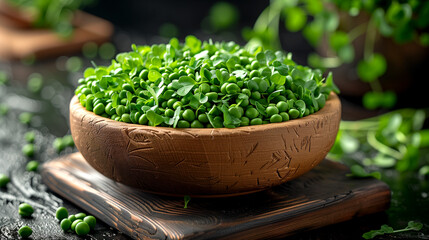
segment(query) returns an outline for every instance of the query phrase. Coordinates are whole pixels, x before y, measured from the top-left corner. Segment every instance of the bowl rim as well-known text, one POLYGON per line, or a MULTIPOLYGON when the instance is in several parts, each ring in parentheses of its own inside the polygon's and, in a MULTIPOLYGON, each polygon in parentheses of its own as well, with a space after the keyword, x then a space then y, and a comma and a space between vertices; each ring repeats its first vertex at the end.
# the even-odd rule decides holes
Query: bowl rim
POLYGON ((96 114, 91 111, 89 111, 81 105, 76 95, 74 95, 70 102, 70 115, 72 115, 81 112, 80 114, 90 115, 92 117, 101 119, 108 123, 111 127, 118 128, 130 128, 155 131, 164 131, 181 133, 186 132, 186 133, 191 132, 198 135, 208 136, 212 136, 214 131, 221 134, 223 133, 228 134, 240 132, 246 132, 250 131, 254 132, 271 130, 285 127, 288 128, 298 127, 303 124, 319 119, 327 114, 339 111, 341 117, 341 103, 338 95, 333 92, 331 92, 324 107, 318 111, 307 116, 278 123, 273 123, 258 125, 252 125, 233 128, 188 128, 158 127, 116 121, 96 114))

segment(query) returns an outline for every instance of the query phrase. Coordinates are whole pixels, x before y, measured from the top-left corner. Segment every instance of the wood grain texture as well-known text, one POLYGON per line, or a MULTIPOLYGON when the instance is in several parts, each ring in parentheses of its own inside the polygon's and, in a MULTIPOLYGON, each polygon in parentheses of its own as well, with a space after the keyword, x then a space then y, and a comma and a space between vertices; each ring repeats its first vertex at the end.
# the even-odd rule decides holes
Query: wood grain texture
POLYGON ((319 111, 306 117, 285 122, 231 129, 223 128, 177 129, 165 127, 154 127, 118 122, 94 114, 84 109, 75 96, 70 103, 70 125, 75 145, 91 166, 107 177, 124 184, 151 192, 169 195, 219 196, 236 195, 263 190, 278 185, 302 175, 317 165, 326 155, 334 143, 341 116, 340 100, 337 95, 332 94, 324 107, 319 111))
POLYGON ((183 208, 183 199, 149 194, 113 181, 105 177, 89 166, 80 153, 75 153, 43 164, 41 173, 44 182, 50 189, 76 204, 106 223, 136 239, 269 239, 283 237, 299 232, 349 220, 353 218, 386 210, 390 202, 390 190, 386 184, 375 179, 352 179, 345 176, 348 169, 344 165, 325 160, 311 171, 297 179, 265 191, 237 197, 209 199, 205 198, 192 198, 187 209, 183 208))
POLYGON ((89 14, 79 11, 75 12, 74 23, 75 28, 73 35, 70 39, 65 39, 58 36, 58 34, 49 29, 39 29, 29 28, 28 19, 22 18, 16 18, 17 14, 10 14, 10 8, 6 8, 6 4, 0 1, 0 59, 7 60, 16 60, 34 57, 38 59, 61 56, 76 53, 81 51, 83 45, 88 42, 94 42, 98 44, 108 41, 113 33, 113 26, 110 22, 89 14))

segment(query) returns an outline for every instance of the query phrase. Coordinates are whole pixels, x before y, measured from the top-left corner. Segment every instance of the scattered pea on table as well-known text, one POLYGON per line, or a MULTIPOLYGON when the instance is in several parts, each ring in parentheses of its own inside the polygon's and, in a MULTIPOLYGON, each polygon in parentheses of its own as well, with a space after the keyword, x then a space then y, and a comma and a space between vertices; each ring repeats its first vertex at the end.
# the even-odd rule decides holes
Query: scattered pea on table
POLYGON ((10 180, 8 176, 4 174, 0 174, 0 188, 6 187, 6 186, 8 182, 9 184, 10 180))
POLYGON ((34 210, 32 206, 26 203, 21 203, 19 206, 19 215, 23 217, 30 217, 34 212, 34 210))
POLYGON ((24 226, 22 227, 18 230, 18 234, 23 238, 27 238, 33 233, 32 229, 28 226, 24 226))

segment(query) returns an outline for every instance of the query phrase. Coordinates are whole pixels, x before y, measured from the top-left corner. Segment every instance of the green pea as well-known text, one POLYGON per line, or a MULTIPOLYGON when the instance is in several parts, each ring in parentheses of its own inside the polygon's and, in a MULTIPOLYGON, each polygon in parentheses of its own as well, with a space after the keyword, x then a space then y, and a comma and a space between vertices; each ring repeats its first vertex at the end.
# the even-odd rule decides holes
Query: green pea
POLYGON ((70 228, 72 223, 69 219, 65 218, 66 219, 61 220, 60 226, 63 231, 68 231, 70 228))
POLYGON ((229 83, 227 82, 223 84, 222 85, 220 91, 221 89, 221 93, 226 94, 227 94, 226 88, 229 83))
POLYGON ((34 212, 34 210, 32 206, 26 203, 21 203, 19 206, 19 212, 18 210, 20 216, 25 217, 30 217, 34 212))
POLYGON ((33 160, 33 161, 28 162, 26 166, 26 170, 29 171, 37 171, 39 164, 38 162, 33 160))
POLYGON ((257 117, 258 117, 259 113, 256 108, 250 107, 252 108, 248 108, 245 113, 245 116, 249 118, 249 119, 253 119, 257 117))
POLYGON ((96 218, 94 216, 88 215, 90 216, 87 216, 82 220, 87 223, 91 230, 92 230, 95 228, 96 222, 96 218))
POLYGON ((77 219, 72 223, 71 228, 72 229, 70 230, 75 231, 75 229, 78 223, 83 222, 83 220, 81 219, 77 219))
POLYGON ((30 143, 34 143, 35 139, 35 133, 32 131, 28 132, 27 132, 24 137, 27 142, 30 143))
POLYGON ((165 116, 170 117, 170 118, 174 116, 174 110, 170 109, 166 109, 165 114, 164 112, 165 116))
POLYGON ((251 68, 252 70, 256 70, 260 68, 260 65, 258 61, 253 61, 251 64, 251 68))
POLYGON ((262 119, 260 118, 253 118, 252 120, 251 118, 250 125, 261 125, 262 123, 262 119))
POLYGON ((75 214, 75 217, 78 219, 84 219, 87 215, 84 213, 77 213, 79 214, 75 214))
POLYGON ((261 79, 258 83, 259 89, 258 91, 262 92, 266 92, 268 88, 269 87, 267 82, 265 80, 261 79))
POLYGON ((0 174, 0 188, 2 188, 6 186, 8 182, 9 184, 10 180, 8 176, 4 174, 0 174))
POLYGON ((248 96, 251 96, 251 91, 249 89, 245 88, 243 88, 241 92, 244 94, 248 96))
POLYGON ((304 116, 308 116, 310 113, 310 111, 307 107, 304 112, 304 116))
POLYGON ((177 109, 180 105, 182 107, 183 106, 182 102, 178 101, 177 101, 173 104, 172 108, 175 109, 177 109))
POLYGON ((69 219, 72 224, 77 218, 76 219, 75 215, 69 215, 68 217, 68 221, 69 219))
POLYGON ((267 106, 266 112, 268 116, 269 117, 270 117, 275 114, 278 114, 279 112, 278 108, 274 106, 269 106, 268 108, 267 106))
POLYGON ((277 107, 279 112, 284 112, 288 110, 288 104, 284 101, 280 101, 276 104, 276 108, 277 107))
POLYGON ((206 83, 202 83, 200 86, 201 92, 205 94, 206 93, 210 92, 210 85, 206 83))
POLYGON ((250 122, 249 118, 245 117, 241 117, 241 121, 240 126, 247 126, 251 123, 250 122))
POLYGON ((173 108, 174 103, 177 102, 177 99, 176 99, 172 98, 174 99, 169 99, 167 102, 167 107, 169 108, 173 108))
POLYGON ((251 91, 257 91, 259 90, 259 86, 257 82, 253 80, 249 80, 247 83, 247 88, 251 91))
POLYGON ((283 121, 283 119, 281 115, 277 114, 273 114, 270 118, 270 122, 273 123, 278 123, 283 121))
POLYGON ((146 80, 148 80, 148 76, 149 72, 147 69, 145 69, 141 71, 139 75, 140 78, 146 80))
POLYGON ((32 230, 29 226, 25 226, 21 227, 18 231, 18 234, 23 238, 27 238, 31 235, 33 231, 32 230))
POLYGON ((123 116, 121 115, 125 113, 125 107, 122 105, 118 105, 116 109, 116 114, 119 116, 123 116))
POLYGON ((199 114, 198 116, 198 120, 202 123, 208 123, 209 121, 209 120, 206 114, 202 113, 204 114, 199 114))
POLYGON ((130 114, 124 113, 123 115, 122 113, 121 120, 126 123, 130 123, 131 121, 130 114))
POLYGON ((138 123, 142 125, 147 125, 148 121, 148 119, 146 115, 147 114, 143 114, 143 116, 142 114, 138 120, 138 123))
POLYGON ((206 95, 210 101, 214 101, 218 99, 218 94, 215 92, 208 92, 206 95))
POLYGON ((100 114, 104 113, 105 109, 105 105, 102 103, 98 103, 100 104, 97 104, 93 110, 94 113, 98 115, 102 115, 100 114))
POLYGON ((25 156, 30 157, 34 156, 35 148, 34 150, 34 145, 29 143, 29 144, 24 145, 22 149, 22 152, 25 156))
POLYGON ((123 89, 129 92, 134 92, 134 90, 132 86, 130 84, 126 83, 122 85, 122 89, 123 89))
POLYGON ((64 207, 59 207, 56 211, 56 218, 61 221, 62 219, 63 221, 63 219, 68 217, 68 212, 66 208, 64 207))
POLYGON ((252 99, 257 100, 261 99, 261 93, 257 91, 253 91, 255 92, 252 92, 251 97, 252 99))
POLYGON ((237 118, 241 118, 242 114, 242 113, 239 108, 240 107, 233 106, 235 107, 230 107, 228 110, 228 111, 230 114, 231 115, 237 118))
POLYGON ((282 117, 282 121, 288 121, 289 119, 289 115, 285 112, 281 112, 280 115, 282 117))
POLYGON ((176 72, 173 73, 172 73, 169 75, 169 79, 172 80, 179 79, 180 75, 176 72))
POLYGON ((200 121, 196 120, 194 120, 193 122, 192 120, 191 127, 192 128, 204 128, 204 126, 200 121))
POLYGON ((177 127, 180 128, 188 128, 190 127, 190 123, 188 121, 184 120, 179 120, 177 124, 177 127))
POLYGON ((108 103, 106 106, 104 111, 109 115, 111 116, 116 113, 116 110, 112 107, 112 103, 108 103))
POLYGON ((77 235, 82 236, 87 235, 89 233, 90 229, 89 225, 85 222, 80 222, 76 225, 75 229, 75 233, 76 231, 77 235))
POLYGON ((193 122, 191 121, 195 120, 195 115, 194 111, 193 111, 190 109, 186 109, 183 114, 183 118, 189 122, 193 122))
POLYGON ((300 113, 297 109, 290 109, 288 113, 290 117, 290 118, 295 119, 299 117, 300 113))
POLYGON ((251 77, 249 78, 260 77, 260 72, 256 70, 252 70, 249 75, 251 77))
POLYGON ((211 85, 210 87, 210 91, 212 92, 216 92, 215 93, 219 92, 220 89, 219 86, 215 85, 211 85))

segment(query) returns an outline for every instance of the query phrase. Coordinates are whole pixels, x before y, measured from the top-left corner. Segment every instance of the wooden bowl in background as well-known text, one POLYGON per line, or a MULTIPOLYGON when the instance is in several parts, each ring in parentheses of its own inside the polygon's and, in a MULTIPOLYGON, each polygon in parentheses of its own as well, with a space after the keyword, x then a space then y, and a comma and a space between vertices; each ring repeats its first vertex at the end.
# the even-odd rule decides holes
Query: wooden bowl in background
POLYGON ((204 197, 222 197, 239 195, 264 190, 293 179, 307 172, 317 165, 326 155, 334 143, 338 131, 341 115, 341 104, 337 95, 331 94, 325 106, 319 111, 306 117, 285 122, 231 129, 224 128, 178 129, 163 127, 153 127, 120 122, 99 116, 86 110, 79 102, 76 96, 70 102, 70 120, 72 136, 78 149, 90 165, 107 177, 116 181, 148 192, 166 195, 204 197))

